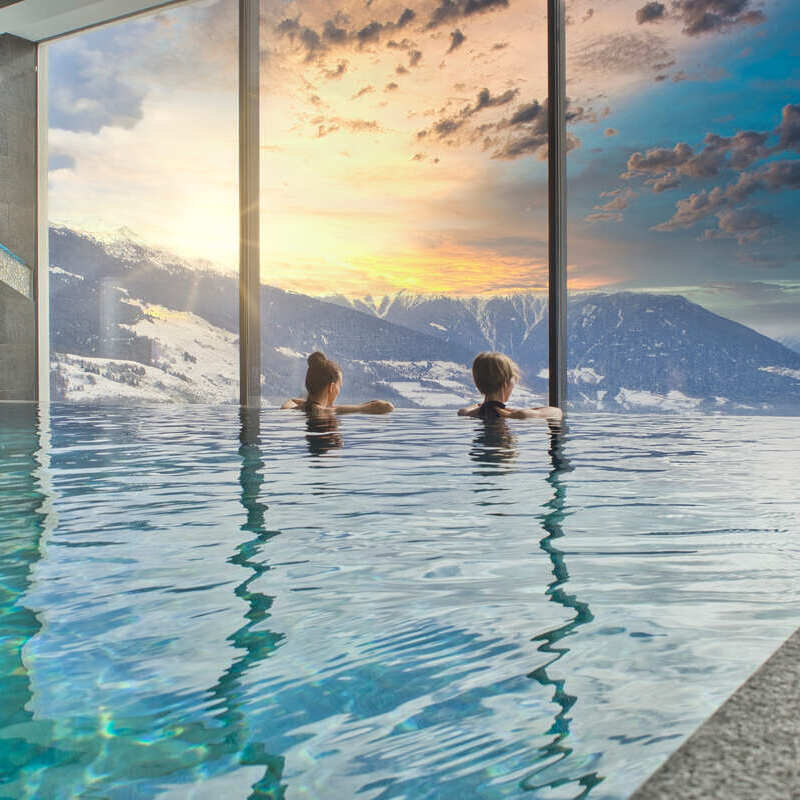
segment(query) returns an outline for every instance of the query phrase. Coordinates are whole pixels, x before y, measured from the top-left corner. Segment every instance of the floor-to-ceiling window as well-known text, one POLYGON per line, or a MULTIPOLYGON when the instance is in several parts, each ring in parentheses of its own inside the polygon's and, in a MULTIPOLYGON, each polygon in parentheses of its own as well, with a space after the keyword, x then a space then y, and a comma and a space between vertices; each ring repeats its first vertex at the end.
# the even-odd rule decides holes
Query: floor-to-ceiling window
MULTIPOLYGON (((516 399, 543 403, 546 392, 546 3, 433 3, 423 6, 372 2, 321 7, 301 2, 262 6, 262 361, 267 405, 301 391, 306 355, 319 348, 343 364, 345 399, 381 397, 403 406, 455 406, 474 398, 468 364, 478 350, 501 349, 519 361, 524 378, 516 399)), ((575 408, 738 411, 796 409, 800 403, 797 234, 792 224, 798 204, 798 62, 791 37, 798 11, 776 3, 722 7, 633 1, 608 6, 581 0, 568 8, 569 398, 575 408)), ((60 399, 174 399, 213 402, 236 400, 235 6, 224 2, 194 4, 51 44, 50 173, 53 396, 60 399)))
POLYGON ((574 3, 568 33, 568 90, 580 119, 571 128, 581 144, 569 156, 569 254, 572 295, 569 318, 570 398, 585 407, 621 410, 797 411, 800 406, 800 239, 795 222, 800 206, 800 90, 796 35, 800 12, 794 4, 765 3, 641 2, 606 4, 574 3))
POLYGON ((468 366, 479 350, 502 350, 518 360, 524 377, 515 399, 540 403, 545 395, 546 337, 547 90, 546 3, 539 0, 426 4, 342 2, 324 6, 300 0, 289 7, 272 2, 262 8, 262 257, 265 395, 268 403, 301 392, 307 354, 318 348, 341 363, 344 374, 344 399, 384 398, 402 406, 459 406, 476 396, 468 366))
POLYGON ((55 400, 117 402, 155 401, 229 403, 238 401, 237 191, 236 186, 237 7, 233 0, 188 4, 49 44, 49 176, 51 331, 51 395, 55 400))

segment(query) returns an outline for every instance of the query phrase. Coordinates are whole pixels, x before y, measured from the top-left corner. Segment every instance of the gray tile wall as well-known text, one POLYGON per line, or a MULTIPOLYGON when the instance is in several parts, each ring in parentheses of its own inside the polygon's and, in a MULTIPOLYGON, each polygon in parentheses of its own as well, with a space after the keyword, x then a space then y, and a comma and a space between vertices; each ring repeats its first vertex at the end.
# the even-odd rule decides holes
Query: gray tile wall
MULTIPOLYGON (((11 35, 0 35, 0 242, 33 269, 36 259, 36 200, 37 88, 35 44, 11 35)), ((0 281, 0 400, 33 400, 35 395, 35 317, 33 301, 0 281)))

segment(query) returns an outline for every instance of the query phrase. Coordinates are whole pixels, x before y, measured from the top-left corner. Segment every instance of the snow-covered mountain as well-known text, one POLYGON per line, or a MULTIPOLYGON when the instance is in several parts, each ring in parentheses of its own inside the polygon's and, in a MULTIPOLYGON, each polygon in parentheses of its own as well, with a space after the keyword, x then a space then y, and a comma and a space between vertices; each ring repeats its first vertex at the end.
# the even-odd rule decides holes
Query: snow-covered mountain
MULTIPOLYGON (((51 317, 55 396, 60 399, 156 400, 169 399, 196 402, 235 402, 238 290, 233 276, 150 249, 138 242, 101 240, 63 228, 51 229, 51 317)), ((345 376, 344 401, 380 396, 402 406, 456 406, 476 398, 468 366, 475 353, 487 349, 501 350, 519 361, 525 381, 515 392, 516 403, 543 403, 547 387, 547 307, 544 295, 525 293, 477 298, 416 295, 405 291, 384 298, 315 298, 262 285, 264 395, 274 400, 301 392, 307 353, 320 348, 341 363, 345 376)), ((695 409, 800 413, 800 354, 744 326, 718 316, 680 296, 618 293, 575 296, 568 303, 570 401, 577 407, 614 410, 695 409)))
MULTIPOLYGON (((702 407, 732 410, 777 409, 790 410, 800 404, 800 386, 792 376, 798 354, 745 326, 719 316, 677 295, 622 292, 575 295, 568 302, 568 357, 570 396, 573 403, 596 408, 660 408, 674 410, 702 407)), ((500 350, 514 357, 525 371, 534 390, 546 391, 548 316, 546 298, 539 294, 516 294, 486 298, 427 296, 403 292, 386 297, 355 300, 339 297, 328 298, 333 302, 366 311, 396 324, 431 333, 447 342, 468 340, 471 351, 500 350)))
POLYGON ((379 298, 349 298, 334 295, 325 300, 372 314, 385 320, 466 348, 472 353, 488 349, 505 352, 522 364, 538 365, 542 358, 540 337, 541 325, 547 315, 547 296, 542 294, 526 293, 479 297, 458 297, 438 295, 419 295, 405 291, 379 298))

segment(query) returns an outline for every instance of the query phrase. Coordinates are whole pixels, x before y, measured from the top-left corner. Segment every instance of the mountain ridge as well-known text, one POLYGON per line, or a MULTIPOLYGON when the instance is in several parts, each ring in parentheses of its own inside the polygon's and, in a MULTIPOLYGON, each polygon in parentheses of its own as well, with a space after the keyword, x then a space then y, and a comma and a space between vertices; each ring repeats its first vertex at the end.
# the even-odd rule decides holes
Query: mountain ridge
MULTIPOLYGON (((267 396, 275 399, 301 391, 307 353, 319 348, 340 362, 346 376, 343 401, 379 396, 409 406, 458 405, 476 398, 468 367, 476 351, 500 349, 519 361, 525 382, 515 393, 516 402, 543 403, 547 388, 547 299, 540 293, 526 292, 473 296, 425 295, 406 291, 376 298, 314 297, 262 284, 262 365, 267 396)), ((51 229, 52 340, 58 389, 66 399, 77 385, 98 395, 87 376, 101 370, 107 390, 117 380, 146 383, 152 396, 196 400, 203 391, 235 401, 238 292, 235 277, 136 243, 107 242, 59 226, 51 229), (202 371, 204 340, 214 341, 214 369, 202 371), (137 376, 129 361, 153 368, 137 376), (101 365, 87 359, 105 359, 101 365)), ((569 393, 573 407, 618 410, 694 408, 731 411, 800 410, 800 354, 749 328, 709 311, 679 295, 598 292, 571 296, 568 303, 569 393)))

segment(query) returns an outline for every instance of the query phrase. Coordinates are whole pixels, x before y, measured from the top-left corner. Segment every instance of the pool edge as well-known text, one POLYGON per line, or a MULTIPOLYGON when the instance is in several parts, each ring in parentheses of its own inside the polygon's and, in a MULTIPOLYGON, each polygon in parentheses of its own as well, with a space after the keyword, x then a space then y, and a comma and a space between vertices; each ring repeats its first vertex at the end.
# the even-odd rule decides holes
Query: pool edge
POLYGON ((629 800, 696 800, 712 798, 723 800, 752 800, 756 798, 793 798, 800 787, 800 627, 649 777, 633 793, 629 800))

